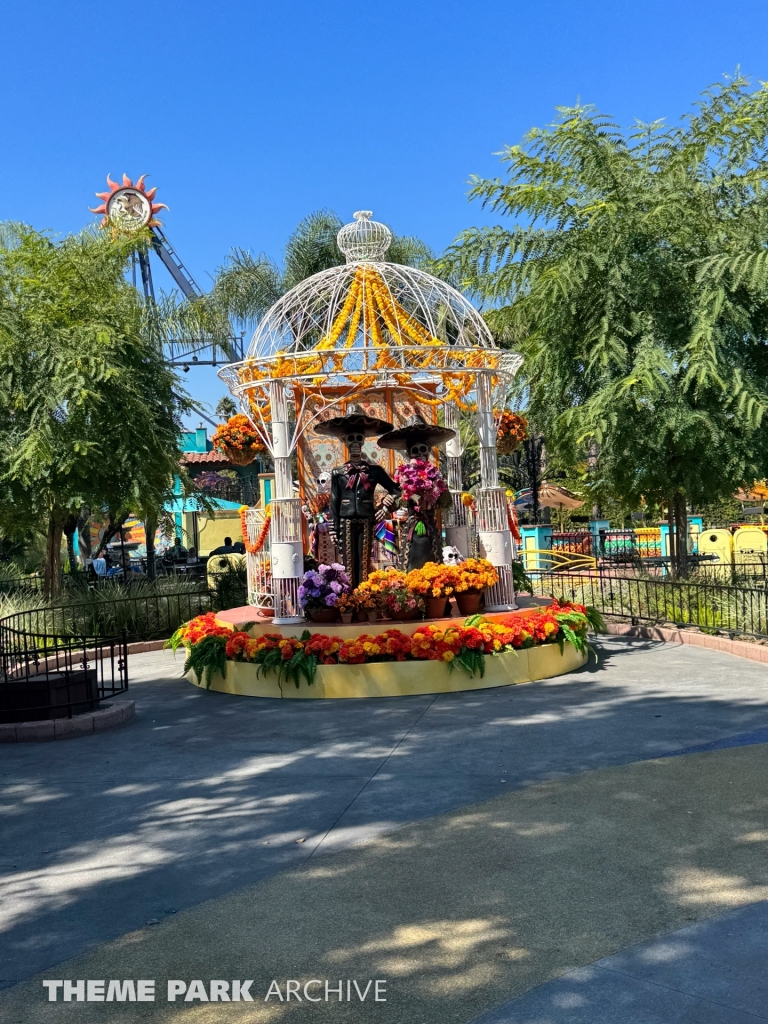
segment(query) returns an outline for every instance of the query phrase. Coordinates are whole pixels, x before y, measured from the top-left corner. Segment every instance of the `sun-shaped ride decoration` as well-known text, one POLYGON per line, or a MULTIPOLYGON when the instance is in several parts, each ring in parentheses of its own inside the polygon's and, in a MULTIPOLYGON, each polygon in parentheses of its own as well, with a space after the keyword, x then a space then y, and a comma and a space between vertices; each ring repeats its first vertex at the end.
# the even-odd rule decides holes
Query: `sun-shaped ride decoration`
POLYGON ((144 182, 146 175, 142 175, 135 183, 124 173, 121 185, 113 181, 108 174, 107 179, 109 191, 95 194, 104 202, 96 208, 89 208, 91 212, 103 214, 101 225, 103 227, 112 222, 117 224, 122 229, 128 231, 136 231, 146 227, 160 226, 161 222, 154 216, 162 209, 168 209, 166 204, 153 202, 157 187, 146 189, 144 182))

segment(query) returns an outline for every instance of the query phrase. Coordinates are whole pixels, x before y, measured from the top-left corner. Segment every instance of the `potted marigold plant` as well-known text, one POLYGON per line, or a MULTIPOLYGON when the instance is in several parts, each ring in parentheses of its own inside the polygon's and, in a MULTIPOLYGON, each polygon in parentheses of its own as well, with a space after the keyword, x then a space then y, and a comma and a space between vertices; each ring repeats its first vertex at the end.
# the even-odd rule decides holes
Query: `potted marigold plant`
POLYGON ((299 602, 313 621, 329 623, 338 620, 338 604, 342 595, 350 591, 350 580, 343 566, 337 562, 329 565, 320 564, 316 569, 305 572, 298 590, 299 602))
POLYGON ((498 581, 498 572, 491 563, 484 559, 469 558, 455 567, 454 588, 457 605, 460 613, 464 615, 472 615, 478 612, 482 595, 485 589, 495 585, 498 581))
POLYGON ((422 568, 413 570, 406 575, 405 581, 408 588, 416 595, 423 597, 426 618, 438 618, 445 617, 447 609, 447 599, 455 592, 456 567, 444 565, 428 561, 422 568))
POLYGON ((406 582, 406 573, 394 569, 377 570, 371 573, 361 588, 372 593, 375 597, 379 614, 400 621, 410 621, 420 616, 424 609, 423 598, 411 591, 406 582))
POLYGON ((253 462, 259 452, 266 451, 262 439, 246 415, 238 414, 218 426, 213 437, 213 444, 214 448, 226 455, 230 462, 236 465, 247 465, 253 462))
POLYGON ((355 597, 354 592, 348 592, 340 595, 337 606, 343 624, 350 624, 354 615, 357 610, 357 603, 355 597))

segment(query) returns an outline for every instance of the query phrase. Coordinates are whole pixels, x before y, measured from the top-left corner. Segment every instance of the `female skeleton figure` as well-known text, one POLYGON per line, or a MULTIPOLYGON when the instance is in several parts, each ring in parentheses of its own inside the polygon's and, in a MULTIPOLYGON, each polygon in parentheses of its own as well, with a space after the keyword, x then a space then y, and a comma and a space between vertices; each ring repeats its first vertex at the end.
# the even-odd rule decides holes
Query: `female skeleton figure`
POLYGON ((408 571, 422 567, 427 561, 441 563, 442 541, 437 527, 436 512, 438 507, 446 507, 451 502, 448 489, 438 470, 429 460, 430 450, 434 445, 442 443, 455 436, 455 430, 427 424, 420 415, 410 418, 403 428, 391 431, 379 438, 378 445, 383 448, 406 451, 411 460, 400 468, 395 475, 402 487, 408 506, 408 516, 402 536, 401 551, 401 568, 408 571))

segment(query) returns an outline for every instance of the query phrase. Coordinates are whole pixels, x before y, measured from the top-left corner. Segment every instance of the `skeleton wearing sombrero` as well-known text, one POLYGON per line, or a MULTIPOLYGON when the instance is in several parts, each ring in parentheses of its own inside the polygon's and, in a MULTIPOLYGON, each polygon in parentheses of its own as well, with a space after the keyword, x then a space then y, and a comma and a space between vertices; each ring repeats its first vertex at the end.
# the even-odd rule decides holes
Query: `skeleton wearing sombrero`
POLYGON ((401 568, 408 571, 421 568, 429 561, 440 563, 442 554, 442 541, 437 527, 436 508, 449 507, 450 497, 447 486, 429 458, 431 448, 446 441, 455 436, 455 430, 427 424, 419 414, 410 418, 402 428, 390 431, 379 438, 378 443, 381 448, 406 451, 411 461, 397 471, 396 476, 403 483, 408 475, 418 474, 433 481, 428 494, 408 496, 408 518, 402 535, 401 552, 401 568))
POLYGON ((400 496, 400 489, 381 466, 363 460, 362 447, 365 438, 378 436, 392 430, 392 424, 352 409, 346 415, 319 422, 315 428, 317 433, 340 438, 348 449, 349 459, 344 465, 333 469, 331 479, 330 516, 340 555, 354 588, 366 579, 370 572, 372 547, 376 520, 385 518, 400 496), (377 484, 387 492, 387 496, 377 510, 373 500, 377 484))

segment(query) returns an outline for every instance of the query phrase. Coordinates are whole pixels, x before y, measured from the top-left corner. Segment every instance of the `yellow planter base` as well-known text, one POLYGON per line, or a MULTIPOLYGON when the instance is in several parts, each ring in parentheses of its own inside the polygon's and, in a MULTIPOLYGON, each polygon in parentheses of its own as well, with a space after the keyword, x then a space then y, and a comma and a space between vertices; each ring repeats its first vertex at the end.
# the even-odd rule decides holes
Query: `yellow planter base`
MULTIPOLYGON (((459 665, 451 671, 445 663, 427 661, 385 662, 356 665, 319 666, 312 686, 302 681, 298 688, 292 682, 279 686, 275 672, 271 672, 266 676, 257 676, 255 664, 228 661, 226 677, 214 674, 210 689, 225 693, 258 697, 302 699, 334 699, 401 696, 477 690, 555 677, 581 668, 588 659, 567 642, 561 655, 558 644, 549 644, 487 658, 485 675, 471 677, 459 665)), ((195 685, 206 688, 190 670, 185 677, 195 685)))

